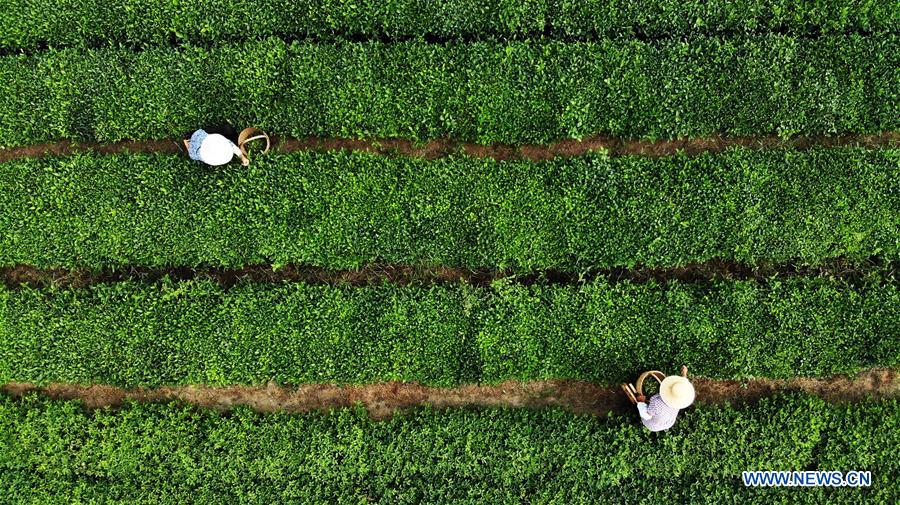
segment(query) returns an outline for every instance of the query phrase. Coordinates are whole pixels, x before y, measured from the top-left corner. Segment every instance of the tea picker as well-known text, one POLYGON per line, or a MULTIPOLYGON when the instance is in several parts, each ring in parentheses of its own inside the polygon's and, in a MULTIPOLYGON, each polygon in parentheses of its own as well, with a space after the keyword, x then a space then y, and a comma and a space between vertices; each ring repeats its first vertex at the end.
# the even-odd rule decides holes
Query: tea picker
POLYGON ((249 161, 245 146, 249 142, 256 140, 264 139, 266 143, 264 153, 270 149, 270 139, 266 133, 256 128, 247 128, 234 138, 234 129, 227 126, 220 129, 221 133, 212 133, 202 129, 196 131, 191 134, 190 138, 183 141, 189 157, 209 165, 217 166, 229 163, 236 154, 241 159, 242 165, 249 166, 249 161))
POLYGON ((622 384, 622 388, 631 402, 636 405, 642 422, 649 430, 654 432, 666 430, 673 426, 680 410, 685 408, 692 404, 695 398, 695 391, 693 386, 687 378, 687 366, 681 366, 681 376, 674 375, 666 377, 661 371, 650 371, 642 373, 635 384, 622 384), (642 389, 644 380, 648 377, 652 377, 659 382, 659 392, 651 397, 648 403, 642 389))

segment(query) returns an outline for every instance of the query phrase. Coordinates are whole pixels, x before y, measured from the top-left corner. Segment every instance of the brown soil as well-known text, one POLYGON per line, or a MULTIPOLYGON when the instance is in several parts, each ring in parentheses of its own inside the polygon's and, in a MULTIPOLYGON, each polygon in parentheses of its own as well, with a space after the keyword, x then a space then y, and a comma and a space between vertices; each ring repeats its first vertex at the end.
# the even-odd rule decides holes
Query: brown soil
POLYGON ((48 156, 62 156, 84 151, 92 151, 104 154, 109 154, 127 152, 152 153, 173 153, 184 152, 183 146, 174 141, 155 140, 141 141, 122 141, 109 144, 103 144, 91 142, 83 143, 75 143, 66 140, 62 141, 5 149, 0 149, 0 163, 21 158, 34 158, 48 156))
POLYGON ((227 288, 241 281, 249 281, 261 283, 298 282, 317 284, 359 286, 386 282, 398 285, 448 284, 463 283, 484 288, 499 279, 510 278, 521 285, 539 282, 554 284, 570 284, 602 278, 612 282, 629 281, 638 283, 652 281, 702 282, 712 280, 763 280, 801 276, 812 277, 816 276, 850 280, 873 274, 892 280, 900 269, 900 262, 886 262, 877 258, 855 263, 839 258, 814 267, 785 264, 759 264, 753 266, 721 260, 714 260, 671 268, 649 268, 645 267, 601 269, 578 273, 550 270, 525 274, 509 270, 469 269, 449 267, 426 267, 406 265, 373 264, 351 270, 330 270, 318 267, 295 265, 286 265, 274 271, 270 265, 250 265, 239 269, 170 267, 162 268, 131 267, 115 270, 92 271, 83 269, 43 269, 28 265, 22 265, 0 268, 0 281, 11 289, 21 285, 83 288, 91 285, 127 281, 155 282, 165 277, 175 280, 210 279, 227 288))
MULTIPOLYGON (((189 386, 129 390, 103 385, 52 384, 43 388, 24 383, 8 383, 0 387, 0 392, 14 396, 35 392, 57 399, 79 399, 89 408, 118 407, 125 400, 144 402, 164 402, 175 401, 223 411, 240 406, 247 406, 259 412, 285 411, 295 413, 340 408, 360 404, 376 419, 388 418, 398 410, 427 404, 437 408, 466 407, 491 407, 524 408, 559 407, 572 412, 604 416, 610 412, 625 413, 632 408, 617 386, 606 386, 580 381, 553 380, 524 383, 510 381, 495 385, 469 385, 452 388, 435 388, 413 383, 392 382, 375 384, 342 386, 326 384, 318 384, 284 387, 271 383, 265 386, 231 386, 225 387, 189 386)), ((842 376, 821 379, 801 378, 786 380, 755 379, 743 382, 692 378, 700 402, 710 404, 743 403, 786 391, 801 391, 835 402, 859 401, 868 398, 895 398, 900 396, 900 382, 896 369, 872 369, 852 377, 842 376)))
MULTIPOLYGON (((785 139, 775 136, 755 136, 737 137, 719 136, 689 139, 659 140, 625 140, 602 136, 593 136, 581 140, 567 139, 544 145, 476 144, 446 139, 436 139, 423 144, 401 139, 359 139, 310 137, 301 139, 273 138, 273 149, 280 152, 345 150, 431 159, 457 154, 501 160, 525 160, 538 161, 561 157, 579 156, 591 152, 605 150, 612 156, 635 155, 654 157, 669 156, 682 152, 691 156, 706 152, 719 152, 731 147, 739 146, 756 149, 784 147, 807 149, 812 147, 857 146, 874 148, 883 147, 897 147, 900 143, 900 132, 891 131, 872 135, 801 136, 785 139)), ((63 141, 0 150, 0 163, 16 159, 54 155, 69 155, 79 151, 90 150, 105 154, 122 152, 167 153, 185 152, 179 141, 163 140, 124 141, 108 144, 90 142, 78 143, 63 141)))
POLYGON ((15 288, 22 285, 82 288, 92 285, 128 281, 155 282, 165 277, 179 281, 198 279, 207 279, 215 281, 226 288, 243 281, 262 283, 301 282, 316 284, 361 286, 386 282, 400 285, 468 282, 474 285, 488 285, 493 279, 511 275, 505 272, 495 272, 444 267, 419 267, 408 265, 386 265, 374 264, 352 270, 330 270, 318 267, 294 265, 285 265, 276 270, 269 265, 250 265, 239 269, 170 267, 161 268, 129 267, 116 270, 93 271, 84 269, 39 268, 23 264, 0 268, 0 280, 9 288, 15 288))

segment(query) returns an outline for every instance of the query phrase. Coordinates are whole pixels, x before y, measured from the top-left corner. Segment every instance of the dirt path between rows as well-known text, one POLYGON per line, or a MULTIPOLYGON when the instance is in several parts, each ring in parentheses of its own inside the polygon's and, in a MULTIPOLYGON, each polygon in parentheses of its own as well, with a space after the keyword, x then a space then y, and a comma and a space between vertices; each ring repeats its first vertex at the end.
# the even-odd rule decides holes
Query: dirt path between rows
POLYGON ((451 267, 429 267, 409 265, 373 264, 350 270, 331 270, 318 267, 289 264, 274 270, 271 265, 249 265, 239 269, 174 267, 160 268, 132 267, 110 270, 94 271, 83 269, 44 269, 28 265, 20 265, 0 268, 0 281, 10 289, 25 285, 36 287, 50 286, 83 288, 93 285, 129 281, 152 283, 167 278, 177 281, 198 280, 213 280, 227 289, 240 282, 270 283, 299 282, 318 285, 359 286, 386 283, 398 285, 466 284, 478 287, 489 287, 493 281, 504 279, 520 284, 574 284, 602 279, 612 283, 626 281, 635 283, 676 281, 688 283, 716 280, 748 280, 769 281, 774 278, 807 277, 824 277, 849 281, 876 276, 893 280, 900 272, 900 262, 889 262, 879 258, 853 262, 843 258, 836 258, 814 266, 802 266, 791 264, 767 264, 749 265, 723 260, 714 260, 669 268, 650 268, 646 267, 599 269, 582 272, 565 272, 554 270, 524 273, 510 270, 471 269, 451 267))
MULTIPOLYGON (((357 151, 385 155, 396 155, 428 159, 434 159, 456 154, 464 154, 474 157, 501 160, 524 160, 537 161, 555 158, 580 156, 594 151, 606 150, 611 156, 634 155, 652 157, 670 156, 682 152, 691 156, 707 152, 720 152, 731 147, 744 147, 754 149, 768 149, 782 147, 805 149, 816 147, 855 146, 873 148, 900 147, 900 132, 891 131, 872 135, 801 136, 785 139, 775 136, 717 136, 701 138, 650 141, 618 139, 606 136, 593 136, 581 140, 567 139, 548 144, 509 145, 501 144, 484 145, 439 138, 423 144, 403 139, 362 139, 310 137, 299 139, 273 137, 274 150, 280 152, 315 151, 357 151)), ((184 148, 180 141, 166 140, 129 140, 106 144, 93 142, 77 143, 62 141, 0 150, 0 163, 22 158, 69 155, 76 152, 89 150, 104 154, 127 152, 152 153, 184 153, 184 148)))
MULTIPOLYGON (((295 413, 332 409, 362 404, 374 419, 387 419, 398 410, 427 404, 439 408, 464 407, 491 407, 524 408, 559 407, 572 412, 603 416, 611 412, 624 413, 632 408, 618 388, 579 381, 554 380, 524 383, 510 381, 495 385, 470 385, 451 388, 435 388, 413 383, 388 382, 379 384, 344 386, 317 384, 283 387, 271 383, 265 386, 231 386, 225 387, 191 386, 128 390, 104 385, 52 384, 44 388, 25 383, 7 383, 0 388, 3 393, 18 397, 31 392, 37 392, 55 399, 81 399, 89 409, 120 406, 126 400, 142 402, 165 402, 174 401, 224 411, 240 406, 247 406, 259 412, 281 411, 295 413)), ((745 382, 694 378, 698 401, 709 404, 743 403, 786 391, 801 391, 835 402, 859 401, 868 398, 895 398, 900 396, 900 380, 896 369, 872 369, 852 377, 842 376, 821 379, 799 378, 784 380, 753 379, 745 382)))

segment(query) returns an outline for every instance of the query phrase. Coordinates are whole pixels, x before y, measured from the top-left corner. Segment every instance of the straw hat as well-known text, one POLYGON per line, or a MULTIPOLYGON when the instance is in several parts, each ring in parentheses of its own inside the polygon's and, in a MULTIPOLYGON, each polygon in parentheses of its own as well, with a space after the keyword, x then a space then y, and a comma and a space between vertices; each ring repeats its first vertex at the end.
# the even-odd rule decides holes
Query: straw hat
POLYGON ((673 375, 674 376, 668 376, 660 383, 659 394, 662 400, 670 407, 677 409, 682 409, 687 407, 692 404, 695 398, 695 391, 690 381, 685 377, 673 375))
POLYGON ((235 145, 225 137, 219 134, 209 134, 203 141, 199 150, 199 154, 200 160, 209 165, 215 166, 227 164, 233 159, 235 145))

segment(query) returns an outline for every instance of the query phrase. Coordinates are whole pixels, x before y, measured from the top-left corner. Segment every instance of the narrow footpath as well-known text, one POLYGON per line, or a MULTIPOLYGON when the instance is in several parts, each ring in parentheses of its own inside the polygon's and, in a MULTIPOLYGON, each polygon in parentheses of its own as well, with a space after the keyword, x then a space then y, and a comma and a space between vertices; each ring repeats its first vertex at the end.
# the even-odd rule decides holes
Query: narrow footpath
MULTIPOLYGON (((61 400, 82 400, 88 409, 115 408, 127 401, 160 403, 173 401, 223 411, 245 405, 259 412, 281 412, 297 413, 362 405, 374 419, 386 419, 399 410, 425 405, 441 409, 456 407, 529 408, 558 407, 571 412, 604 416, 610 412, 623 413, 632 408, 617 386, 601 385, 580 381, 552 380, 528 382, 509 381, 494 385, 468 385, 450 388, 429 387, 414 383, 392 382, 363 385, 310 384, 294 386, 280 386, 272 383, 262 386, 231 386, 217 387, 194 385, 127 390, 106 385, 53 384, 41 387, 26 383, 8 383, 0 387, 0 392, 17 397, 33 392, 61 400)), ((851 376, 836 376, 828 378, 795 378, 783 380, 757 379, 742 381, 692 378, 699 402, 707 404, 741 404, 783 392, 796 391, 814 395, 833 402, 852 402, 867 399, 897 398, 900 394, 900 378, 896 369, 876 368, 851 376)))
MULTIPOLYGON (((900 132, 891 131, 870 135, 853 134, 830 136, 798 136, 787 139, 776 136, 719 136, 665 140, 630 140, 598 135, 579 140, 567 139, 548 144, 511 145, 507 144, 484 145, 447 139, 436 139, 422 144, 404 139, 362 139, 309 137, 305 138, 281 138, 273 135, 273 151, 282 153, 306 151, 357 151, 389 156, 401 156, 430 159, 462 154, 478 158, 489 158, 499 160, 516 160, 539 161, 562 157, 575 157, 598 151, 605 151, 612 156, 627 156, 663 157, 677 154, 696 155, 709 152, 720 152, 733 147, 756 149, 790 148, 799 150, 820 147, 853 146, 871 148, 894 148, 900 146, 900 132)), ((0 163, 17 159, 71 155, 78 152, 91 151, 103 154, 131 152, 136 153, 158 153, 171 154, 184 153, 184 147, 180 140, 128 140, 111 143, 83 142, 62 141, 4 149, 0 149, 0 163)))

